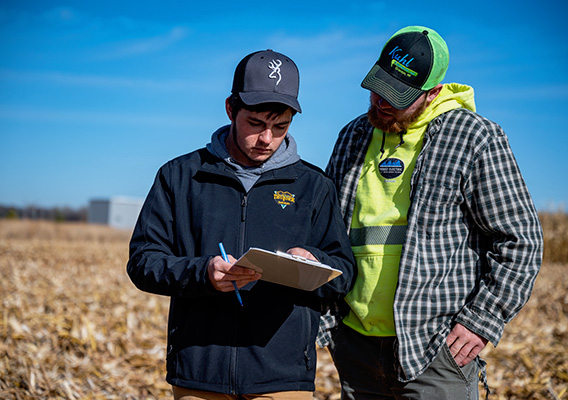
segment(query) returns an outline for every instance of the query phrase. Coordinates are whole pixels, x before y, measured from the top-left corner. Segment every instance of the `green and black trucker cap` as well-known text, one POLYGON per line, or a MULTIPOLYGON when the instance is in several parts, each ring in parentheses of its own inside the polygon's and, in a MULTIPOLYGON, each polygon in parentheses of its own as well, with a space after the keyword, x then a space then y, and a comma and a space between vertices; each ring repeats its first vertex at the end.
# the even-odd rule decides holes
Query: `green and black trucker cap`
POLYGON ((395 108, 401 110, 410 106, 426 91, 431 89, 441 82, 445 76, 449 62, 449 54, 447 45, 440 35, 435 31, 429 28, 421 26, 409 26, 396 32, 384 46, 378 60, 362 82, 361 86, 374 92, 385 99, 395 108))

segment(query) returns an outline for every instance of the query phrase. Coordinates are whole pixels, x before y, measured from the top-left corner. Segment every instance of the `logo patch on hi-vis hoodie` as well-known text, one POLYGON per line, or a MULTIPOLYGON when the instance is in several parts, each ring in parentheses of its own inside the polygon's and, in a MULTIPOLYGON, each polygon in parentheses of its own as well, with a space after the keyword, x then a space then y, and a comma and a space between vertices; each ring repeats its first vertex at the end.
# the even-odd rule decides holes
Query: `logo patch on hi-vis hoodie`
POLYGON ((287 206, 295 203, 295 195, 289 192, 285 191, 274 191, 274 193, 273 197, 275 202, 280 205, 283 209, 287 207, 287 206))
POLYGON ((404 163, 402 160, 395 158, 388 158, 384 160, 379 164, 379 171, 382 176, 387 179, 392 179, 397 177, 401 175, 404 171, 404 163))

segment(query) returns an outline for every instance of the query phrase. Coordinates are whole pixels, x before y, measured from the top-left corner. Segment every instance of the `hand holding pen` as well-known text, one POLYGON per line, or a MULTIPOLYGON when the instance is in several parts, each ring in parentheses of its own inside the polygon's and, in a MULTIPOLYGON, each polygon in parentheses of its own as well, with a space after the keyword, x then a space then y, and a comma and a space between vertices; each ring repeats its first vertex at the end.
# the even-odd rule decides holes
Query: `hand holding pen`
POLYGON ((233 265, 236 260, 233 256, 223 253, 224 249, 220 243, 219 247, 222 255, 214 257, 209 261, 208 267, 208 276, 210 281, 216 290, 227 292, 235 290, 242 287, 251 282, 259 279, 262 276, 254 271, 254 270, 233 265), (223 259, 225 255, 227 259, 223 259))
MULTIPOLYGON (((243 306, 242 299, 239 292, 238 287, 235 280, 231 280, 232 284, 234 288, 237 298, 241 306, 243 306)), ((221 243, 220 241, 219 246, 223 259, 228 263, 230 262, 227 255, 222 242, 221 243)))

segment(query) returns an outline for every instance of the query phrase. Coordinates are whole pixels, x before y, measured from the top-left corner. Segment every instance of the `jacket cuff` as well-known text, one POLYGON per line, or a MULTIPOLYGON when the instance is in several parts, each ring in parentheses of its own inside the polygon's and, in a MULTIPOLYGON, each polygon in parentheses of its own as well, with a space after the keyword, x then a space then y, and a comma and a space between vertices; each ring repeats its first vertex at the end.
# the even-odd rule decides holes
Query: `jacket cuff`
POLYGON ((182 286, 179 296, 184 297, 192 297, 197 295, 202 296, 213 295, 221 293, 215 289, 208 276, 207 266, 209 262, 209 260, 214 257, 209 256, 205 257, 202 257, 191 266, 195 271, 193 274, 188 273, 182 286))

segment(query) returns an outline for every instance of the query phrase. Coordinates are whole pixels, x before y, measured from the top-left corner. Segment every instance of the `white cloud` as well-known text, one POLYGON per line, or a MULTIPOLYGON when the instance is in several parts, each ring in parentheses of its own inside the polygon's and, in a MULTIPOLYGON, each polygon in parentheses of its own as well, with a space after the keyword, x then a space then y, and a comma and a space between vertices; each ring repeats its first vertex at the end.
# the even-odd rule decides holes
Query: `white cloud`
POLYGON ((185 27, 178 26, 174 27, 164 34, 138 40, 131 40, 119 42, 112 44, 108 50, 103 50, 93 58, 101 60, 117 59, 144 54, 155 53, 168 48, 185 39, 188 35, 189 30, 185 27))
POLYGON ((91 125, 104 124, 138 126, 154 126, 164 128, 186 128, 205 125, 203 119, 199 118, 184 117, 177 115, 129 113, 117 112, 95 112, 72 110, 9 106, 4 105, 0 110, 0 120, 14 120, 59 123, 76 123, 84 125, 91 125))
POLYGON ((184 80, 137 79, 133 78, 115 77, 99 75, 77 74, 57 72, 26 72, 11 70, 0 70, 0 82, 18 82, 27 84, 37 82, 44 84, 76 86, 104 88, 125 88, 141 90, 151 90, 181 92, 187 92, 191 90, 203 89, 206 85, 204 82, 195 82, 184 80))
POLYGON ((301 80, 304 85, 319 85, 323 82, 327 82, 336 89, 339 85, 351 84, 352 80, 359 81, 366 74, 378 57, 383 44, 388 38, 390 33, 384 32, 379 32, 373 35, 361 34, 351 31, 334 29, 314 35, 293 35, 275 34, 266 41, 275 45, 275 50, 283 52, 291 57, 299 65, 301 80))
POLYGON ((275 43, 285 48, 295 49, 295 52, 306 55, 324 56, 332 58, 336 58, 338 54, 345 53, 356 53, 363 50, 380 48, 384 42, 388 37, 388 33, 371 35, 364 35, 358 36, 342 30, 331 30, 316 35, 298 36, 279 34, 274 35, 267 40, 270 43, 275 43))
POLYGON ((47 11, 43 14, 43 18, 47 21, 53 23, 62 23, 66 24, 73 23, 80 23, 83 19, 82 15, 75 10, 71 8, 67 7, 58 7, 47 11))
POLYGON ((553 85, 549 84, 543 85, 534 85, 512 86, 508 84, 505 84, 499 87, 492 86, 487 88, 486 97, 493 100, 501 100, 517 101, 522 100, 526 102, 536 100, 548 100, 555 99, 559 100, 564 104, 566 100, 566 95, 568 92, 568 84, 563 84, 553 85))

